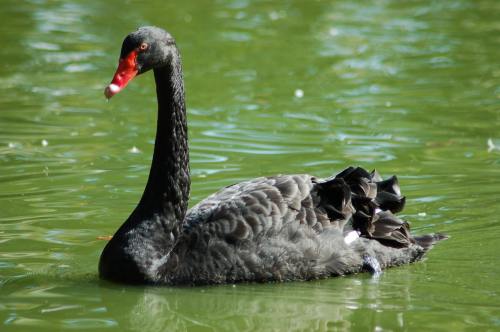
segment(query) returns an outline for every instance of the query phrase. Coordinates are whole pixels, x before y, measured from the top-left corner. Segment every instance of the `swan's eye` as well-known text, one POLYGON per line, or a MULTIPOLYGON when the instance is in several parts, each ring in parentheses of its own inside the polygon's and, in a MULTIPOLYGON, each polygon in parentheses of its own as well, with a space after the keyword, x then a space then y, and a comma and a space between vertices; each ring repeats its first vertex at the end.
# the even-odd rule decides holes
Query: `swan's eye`
POLYGON ((148 49, 149 45, 146 43, 141 43, 140 47, 139 45, 139 50, 142 51, 144 51, 148 49))

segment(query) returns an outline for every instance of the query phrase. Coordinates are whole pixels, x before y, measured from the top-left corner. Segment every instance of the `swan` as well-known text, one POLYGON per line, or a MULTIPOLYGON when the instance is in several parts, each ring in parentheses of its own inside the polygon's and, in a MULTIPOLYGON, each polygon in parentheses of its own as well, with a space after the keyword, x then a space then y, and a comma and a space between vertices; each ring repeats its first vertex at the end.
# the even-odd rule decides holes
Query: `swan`
POLYGON ((211 195, 188 210, 190 186, 189 157, 183 75, 179 51, 172 35, 159 27, 142 27, 127 35, 123 42, 117 70, 111 82, 105 89, 104 94, 109 99, 123 89, 135 76, 152 70, 154 74, 158 107, 157 128, 151 168, 144 192, 137 206, 107 244, 101 254, 98 268, 100 279, 130 284, 187 285, 304 280, 309 280, 362 272, 380 273, 383 269, 420 260, 435 242, 447 238, 443 234, 411 235, 409 223, 394 216, 405 206, 405 197, 401 195, 398 179, 394 176, 384 180, 376 171, 369 172, 359 167, 349 167, 335 175, 324 179, 305 174, 285 175, 261 177, 228 186, 211 195))

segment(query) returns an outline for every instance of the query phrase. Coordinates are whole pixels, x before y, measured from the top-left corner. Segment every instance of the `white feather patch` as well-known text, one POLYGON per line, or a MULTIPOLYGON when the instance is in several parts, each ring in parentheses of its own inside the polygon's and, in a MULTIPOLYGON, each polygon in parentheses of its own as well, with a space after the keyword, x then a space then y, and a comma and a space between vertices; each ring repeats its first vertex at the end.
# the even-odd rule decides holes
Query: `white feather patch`
POLYGON ((344 242, 348 245, 350 244, 359 238, 359 232, 357 231, 352 231, 348 233, 347 234, 344 238, 344 242))

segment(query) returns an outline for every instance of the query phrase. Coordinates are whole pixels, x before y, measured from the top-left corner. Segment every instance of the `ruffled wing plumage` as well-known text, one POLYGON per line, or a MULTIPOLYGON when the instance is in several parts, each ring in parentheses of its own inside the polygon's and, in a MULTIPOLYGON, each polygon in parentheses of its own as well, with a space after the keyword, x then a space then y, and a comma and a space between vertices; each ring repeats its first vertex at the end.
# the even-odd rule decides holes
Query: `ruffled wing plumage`
POLYGON ((363 259, 369 254, 379 260, 383 268, 410 262, 420 258, 441 237, 432 235, 416 238, 411 237, 409 224, 394 215, 404 208, 405 198, 401 195, 397 178, 392 177, 384 181, 376 171, 370 173, 361 168, 350 167, 335 176, 327 179, 319 179, 309 175, 289 175, 259 178, 229 186, 210 196, 188 211, 184 225, 184 231, 174 252, 181 257, 170 282, 213 283, 244 281, 256 281, 310 279, 363 271, 363 259), (351 245, 344 240, 344 235, 354 230, 362 237, 351 245))

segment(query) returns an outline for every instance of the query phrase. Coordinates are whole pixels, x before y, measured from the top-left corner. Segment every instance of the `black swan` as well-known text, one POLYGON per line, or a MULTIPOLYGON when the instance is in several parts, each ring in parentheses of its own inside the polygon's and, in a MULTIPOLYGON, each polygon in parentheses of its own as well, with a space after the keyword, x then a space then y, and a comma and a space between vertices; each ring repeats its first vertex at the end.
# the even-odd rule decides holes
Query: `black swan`
POLYGON ((124 38, 118 68, 111 83, 105 88, 105 95, 108 99, 124 88, 133 77, 152 69, 155 77, 158 106, 157 131, 151 168, 147 184, 141 199, 136 208, 107 244, 100 257, 99 274, 101 278, 112 281, 133 284, 189 285, 300 280, 308 280, 368 271, 379 274, 381 269, 417 261, 438 241, 446 237, 440 234, 432 234, 416 237, 410 235, 409 224, 392 214, 401 211, 405 203, 396 176, 383 180, 375 171, 369 172, 361 168, 350 167, 334 176, 324 179, 304 174, 261 177, 229 186, 210 196, 188 210, 190 182, 186 116, 183 79, 180 56, 173 37, 158 27, 143 27, 124 38))

